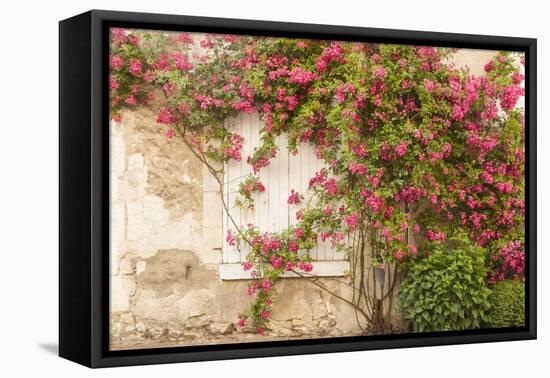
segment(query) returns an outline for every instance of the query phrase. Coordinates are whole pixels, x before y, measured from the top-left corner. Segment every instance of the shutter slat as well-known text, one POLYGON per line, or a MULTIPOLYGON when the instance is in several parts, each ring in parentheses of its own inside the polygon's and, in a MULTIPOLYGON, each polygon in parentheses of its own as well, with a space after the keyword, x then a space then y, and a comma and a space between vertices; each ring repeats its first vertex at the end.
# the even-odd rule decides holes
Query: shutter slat
MULTIPOLYGON (((249 154, 250 158, 254 153, 254 149, 259 145, 260 141, 260 129, 261 125, 259 117, 256 112, 251 115, 250 130, 250 150, 249 154)), ((266 206, 264 202, 266 197, 265 192, 257 194, 254 198, 255 200, 255 208, 253 213, 252 222, 256 227, 260 227, 260 214, 261 210, 266 206)), ((252 165, 249 165, 250 172, 254 172, 253 171, 252 165)), ((265 185, 262 179, 260 174, 260 181, 265 185)))
MULTIPOLYGON (((227 188, 228 192, 227 203, 229 210, 229 214, 237 225, 242 225, 240 208, 234 205, 238 194, 238 186, 240 179, 242 176, 241 163, 230 159, 227 164, 228 170, 228 181, 227 188)), ((227 260, 231 263, 240 262, 240 253, 236 246, 228 246, 227 260)), ((243 120, 241 115, 237 117, 237 119, 229 119, 227 126, 231 132, 237 131, 240 133, 243 120)), ((228 229, 232 230, 235 235, 236 232, 236 228, 231 219, 228 219, 228 229)))
MULTIPOLYGON (((298 146, 298 155, 289 154, 289 170, 288 183, 289 189, 293 189, 297 191, 302 195, 304 195, 307 188, 304 184, 300 176, 301 172, 301 160, 302 156, 300 152, 302 146, 298 146)), ((291 206, 288 207, 288 224, 293 225, 297 223, 296 216, 297 211, 302 208, 302 203, 297 205, 291 206)))
POLYGON ((288 216, 290 207, 295 207, 288 204, 287 200, 290 194, 289 179, 289 161, 288 142, 287 135, 285 134, 278 137, 279 139, 279 175, 278 173, 279 190, 278 217, 279 231, 288 228, 289 222, 288 216))
MULTIPOLYGON (((241 168, 242 180, 252 172, 252 166, 247 163, 247 158, 252 154, 252 119, 251 114, 242 113, 241 134, 244 137, 241 164, 241 168)), ((255 219, 254 218, 255 212, 247 208, 240 208, 241 218, 241 225, 245 227, 250 223, 254 223, 255 219)), ((249 247, 243 243, 240 249, 240 260, 241 262, 245 261, 249 251, 249 247)))
MULTIPOLYGON (((318 247, 318 260, 329 260, 328 255, 327 246, 330 242, 319 240, 318 247)), ((316 164, 316 171, 320 171, 323 168, 324 164, 324 160, 318 159, 317 158, 314 151, 313 151, 313 155, 315 159, 316 164)))
MULTIPOLYGON (((256 211, 258 214, 258 221, 257 225, 261 231, 267 230, 269 225, 269 184, 270 179, 268 166, 259 171, 260 180, 263 184, 266 190, 266 191, 259 196, 259 200, 256 204, 256 211)), ((258 142, 257 146, 260 146, 261 143, 259 130, 264 126, 259 119, 255 119, 255 122, 257 122, 258 132, 258 142)))

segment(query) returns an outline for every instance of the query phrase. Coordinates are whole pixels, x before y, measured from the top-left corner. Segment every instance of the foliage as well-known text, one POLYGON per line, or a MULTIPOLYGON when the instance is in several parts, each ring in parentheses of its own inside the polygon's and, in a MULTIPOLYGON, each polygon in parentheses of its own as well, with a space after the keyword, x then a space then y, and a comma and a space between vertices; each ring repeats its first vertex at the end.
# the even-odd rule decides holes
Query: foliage
POLYGON ((505 280, 496 283, 492 288, 489 299, 492 307, 490 311, 490 327, 498 328, 507 327, 517 327, 525 325, 525 284, 519 280, 505 280))
MULTIPOLYGON (((264 333, 267 297, 271 302, 276 282, 287 268, 304 275, 311 270, 309 251, 321 240, 328 240, 351 261, 350 285, 358 290, 351 304, 369 321, 373 321, 374 299, 367 290, 365 269, 396 262, 402 270, 410 269, 409 277, 441 254, 449 238, 466 234, 469 252, 476 253, 472 243, 485 250, 492 269, 487 280, 493 283, 508 277, 523 278, 524 173, 524 113, 515 105, 523 94, 521 74, 512 53, 501 52, 485 66, 486 75, 476 76, 449 63, 450 49, 417 46, 207 34, 200 42, 185 32, 169 36, 132 30, 113 29, 111 35, 111 115, 119 122, 122 109, 148 104, 158 109, 157 122, 169 138, 179 135, 215 177, 221 176, 220 163, 246 159, 256 175, 278 153, 275 137, 285 134, 291 153, 298 153, 300 144, 310 143, 326 165, 311 178, 305 208, 296 212, 297 224, 277 234, 254 226, 234 224, 226 242, 248 248, 248 257, 244 267, 252 270, 255 280, 248 291, 256 299, 240 321, 243 325, 249 319, 264 333), (263 120, 260 132, 261 144, 251 156, 242 156, 243 137, 224 123, 229 116, 257 111, 263 120), (201 53, 190 60, 191 46, 198 41, 201 53)), ((253 195, 262 195, 259 178, 250 176, 239 186, 240 206, 253 207, 253 195)), ((450 319, 437 327, 477 325, 483 317, 467 307, 461 320, 454 319, 463 312, 451 312, 450 319)), ((304 198, 291 190, 288 203, 296 203, 304 198)), ((466 264, 464 249, 451 254, 466 264)), ((477 269, 478 258, 472 255, 471 265, 477 269)), ((223 202, 226 209, 234 205, 223 202)))
POLYGON ((235 202, 235 205, 241 207, 253 210, 255 201, 254 202, 253 195, 256 193, 261 193, 265 191, 265 188, 257 176, 253 175, 249 175, 239 182, 239 187, 238 192, 240 196, 235 202))
POLYGON ((473 245, 469 245, 467 241, 461 239, 455 247, 435 245, 432 251, 409 268, 402 284, 400 292, 400 297, 405 319, 410 320, 415 332, 459 330, 478 328, 485 322, 489 321, 488 312, 490 305, 489 299, 490 290, 486 287, 485 280, 487 272, 484 262, 484 253, 482 249, 473 245))

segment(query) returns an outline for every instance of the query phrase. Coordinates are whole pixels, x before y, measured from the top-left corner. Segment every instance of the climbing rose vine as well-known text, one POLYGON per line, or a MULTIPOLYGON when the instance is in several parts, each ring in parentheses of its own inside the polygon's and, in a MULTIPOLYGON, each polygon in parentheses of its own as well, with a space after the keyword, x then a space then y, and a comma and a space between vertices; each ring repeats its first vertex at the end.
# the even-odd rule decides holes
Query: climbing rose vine
MULTIPOLYGON (((522 279, 524 266, 524 112, 516 106, 523 93, 523 78, 514 54, 501 52, 485 65, 485 75, 477 76, 450 63, 451 49, 417 46, 204 34, 201 40, 186 33, 166 34, 112 28, 109 83, 112 120, 120 122, 124 110, 146 105, 157 109, 156 127, 169 138, 181 137, 196 156, 222 184, 223 164, 231 160, 249 163, 255 172, 241 180, 237 204, 224 203, 226 210, 235 204, 252 210, 255 197, 264 195, 265 188, 258 175, 280 151, 275 141, 280 134, 288 138, 289 152, 298 154, 300 144, 310 144, 325 165, 309 181, 308 196, 293 189, 287 194, 289 207, 301 203, 304 207, 295 214, 297 223, 278 233, 232 222, 225 242, 249 251, 242 268, 253 277, 247 293, 254 299, 237 323, 243 327, 252 326, 260 334, 267 332, 276 292, 275 285, 285 271, 308 277, 313 268, 309 251, 321 240, 327 240, 351 262, 366 252, 367 238, 374 268, 395 264, 403 270, 459 234, 485 250, 492 270, 487 279, 490 284, 506 278, 522 279), (240 113, 257 111, 261 117, 260 144, 251 156, 242 156, 244 137, 224 125, 224 120, 240 113)), ((350 270, 348 278, 355 287, 362 272, 350 270)), ((367 302, 354 305, 368 308, 367 302)))

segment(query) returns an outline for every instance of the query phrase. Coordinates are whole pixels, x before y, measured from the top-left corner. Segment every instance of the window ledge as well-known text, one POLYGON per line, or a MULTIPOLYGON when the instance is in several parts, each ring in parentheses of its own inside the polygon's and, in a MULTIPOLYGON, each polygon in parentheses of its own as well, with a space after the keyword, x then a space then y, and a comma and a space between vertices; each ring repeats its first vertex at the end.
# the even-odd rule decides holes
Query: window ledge
MULTIPOLYGON (((317 277, 335 277, 344 276, 346 271, 349 270, 349 261, 343 260, 336 260, 332 261, 312 261, 313 268, 311 272, 303 274, 305 275, 317 277)), ((219 275, 222 280, 247 280, 252 279, 249 271, 244 271, 241 263, 225 263, 219 265, 219 275)), ((284 272, 281 278, 300 278, 301 276, 293 272, 284 272)))

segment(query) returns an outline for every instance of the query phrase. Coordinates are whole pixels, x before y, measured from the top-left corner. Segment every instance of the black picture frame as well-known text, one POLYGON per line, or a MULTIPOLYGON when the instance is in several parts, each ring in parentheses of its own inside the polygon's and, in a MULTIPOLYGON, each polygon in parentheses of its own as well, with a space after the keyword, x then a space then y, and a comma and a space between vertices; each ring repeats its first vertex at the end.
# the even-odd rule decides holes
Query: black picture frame
POLYGON ((535 339, 537 326, 536 303, 536 57, 537 39, 335 26, 152 14, 94 10, 59 22, 59 139, 59 191, 59 355, 92 368, 117 366, 320 353, 535 339), (526 263, 526 326, 519 328, 493 329, 450 332, 349 337, 287 341, 115 351, 109 351, 108 344, 109 285, 108 280, 109 254, 109 139, 107 130, 108 118, 108 31, 110 27, 298 37, 485 49, 520 51, 525 53, 526 85, 525 101, 526 119, 526 219, 525 227, 526 263))

